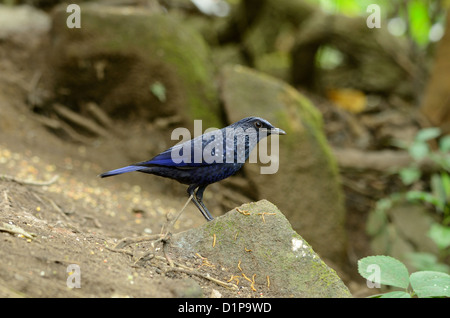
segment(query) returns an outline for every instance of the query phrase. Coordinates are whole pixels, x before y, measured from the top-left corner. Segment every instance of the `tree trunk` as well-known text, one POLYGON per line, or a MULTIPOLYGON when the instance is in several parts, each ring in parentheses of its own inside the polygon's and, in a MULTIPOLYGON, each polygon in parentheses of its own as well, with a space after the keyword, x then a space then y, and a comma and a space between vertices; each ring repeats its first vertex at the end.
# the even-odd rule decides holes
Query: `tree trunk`
POLYGON ((433 126, 436 126, 441 128, 445 134, 450 133, 450 20, 448 17, 446 23, 445 33, 439 44, 436 54, 433 68, 425 93, 422 105, 421 106, 421 110, 433 126))

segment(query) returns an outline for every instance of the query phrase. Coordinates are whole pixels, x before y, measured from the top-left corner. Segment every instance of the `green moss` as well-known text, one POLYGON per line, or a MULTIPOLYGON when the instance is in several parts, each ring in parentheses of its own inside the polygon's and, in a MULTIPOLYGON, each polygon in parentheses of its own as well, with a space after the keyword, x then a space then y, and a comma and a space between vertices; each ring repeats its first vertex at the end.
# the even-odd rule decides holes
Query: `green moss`
POLYGON ((208 258, 209 261, 229 269, 233 275, 240 275, 239 263, 242 270, 249 278, 255 275, 257 284, 266 285, 266 276, 270 276, 271 290, 276 289, 279 295, 301 297, 346 297, 350 295, 336 273, 325 264, 302 237, 294 231, 282 213, 272 204, 264 199, 258 202, 244 205, 238 208, 249 211, 250 215, 243 215, 235 209, 199 228, 175 235, 174 244, 180 246, 184 252, 195 251, 208 258), (292 238, 302 241, 302 251, 292 251, 292 238), (212 243, 214 234, 217 238, 214 248, 212 243), (265 215, 264 222, 260 214, 264 212, 271 214, 265 215))

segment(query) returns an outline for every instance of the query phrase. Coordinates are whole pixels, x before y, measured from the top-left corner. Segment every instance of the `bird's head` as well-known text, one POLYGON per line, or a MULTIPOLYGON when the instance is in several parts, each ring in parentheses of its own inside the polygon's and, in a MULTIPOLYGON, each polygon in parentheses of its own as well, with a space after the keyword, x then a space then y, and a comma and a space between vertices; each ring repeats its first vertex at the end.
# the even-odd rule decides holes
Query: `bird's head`
POLYGON ((259 117, 247 117, 233 124, 232 126, 239 127, 243 129, 245 131, 250 128, 255 130, 259 136, 261 131, 265 130, 265 136, 272 135, 270 134, 284 135, 287 133, 286 132, 279 128, 274 127, 271 123, 264 119, 259 117))

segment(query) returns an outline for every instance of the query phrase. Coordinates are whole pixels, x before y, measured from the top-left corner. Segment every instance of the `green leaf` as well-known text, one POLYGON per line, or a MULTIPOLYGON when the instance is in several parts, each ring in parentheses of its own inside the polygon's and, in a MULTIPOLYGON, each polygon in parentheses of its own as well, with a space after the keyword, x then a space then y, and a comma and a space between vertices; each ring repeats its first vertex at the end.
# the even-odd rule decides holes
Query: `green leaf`
POLYGON ((402 169, 399 172, 399 174, 404 185, 410 185, 421 178, 421 172, 418 168, 414 167, 407 167, 402 169))
POLYGON ((445 188, 443 183, 443 179, 442 179, 440 174, 433 174, 431 177, 430 183, 433 195, 439 203, 439 209, 442 211, 447 199, 447 196, 445 188))
POLYGON ((390 141, 390 144, 395 147, 402 149, 408 149, 409 145, 405 141, 401 140, 394 139, 390 141))
POLYGON ((381 284, 393 286, 403 288, 407 288, 409 284, 409 274, 407 269, 403 263, 391 257, 379 255, 380 256, 372 256, 366 257, 358 261, 358 271, 362 277, 372 281, 377 282, 381 284))
POLYGON ((383 198, 377 201, 376 204, 376 210, 381 210, 379 211, 385 212, 388 210, 392 207, 392 202, 391 198, 387 197, 388 198, 383 198))
POLYGON ((442 137, 439 142, 440 148, 441 151, 445 152, 449 152, 450 150, 450 135, 445 135, 447 136, 442 137))
POLYGON ((166 91, 165 87, 161 82, 157 81, 150 85, 150 91, 157 97, 159 101, 164 102, 166 101, 166 91))
POLYGON ((411 298, 411 295, 409 293, 402 291, 392 291, 394 292, 390 292, 382 294, 379 298, 411 298))
POLYGON ((450 275, 444 273, 432 271, 420 271, 414 273, 410 275, 410 279, 411 285, 414 291, 419 298, 426 297, 450 297, 450 275))
POLYGON ((427 141, 436 138, 441 134, 441 130, 440 129, 435 127, 430 127, 432 128, 425 128, 420 130, 415 137, 415 140, 420 141, 427 141))
POLYGON ((319 50, 318 54, 317 55, 317 63, 320 68, 330 70, 334 69, 339 66, 343 62, 344 58, 344 55, 338 50, 330 46, 322 46, 319 50))
POLYGON ((339 0, 341 1, 337 1, 337 5, 339 12, 341 12, 347 15, 351 16, 355 16, 361 11, 357 1, 345 0, 339 0))
POLYGON ((439 249, 444 249, 450 246, 450 227, 446 226, 437 223, 433 223, 435 224, 432 224, 428 233, 428 236, 435 242, 439 249))
POLYGON ((421 0, 409 0, 408 10, 411 32, 413 38, 417 43, 421 45, 425 45, 429 41, 428 36, 431 24, 428 12, 428 4, 421 0))
POLYGON ((406 194, 406 198, 408 201, 412 201, 419 200, 424 202, 429 203, 437 207, 441 207, 439 200, 438 200, 430 193, 423 191, 408 191, 406 194))
POLYGON ((450 266, 438 262, 437 256, 433 254, 424 252, 414 252, 410 253, 407 253, 407 257, 411 264, 415 268, 419 270, 427 271, 450 272, 450 266))
POLYGON ((446 196, 445 200, 448 201, 447 199, 450 199, 450 177, 448 173, 444 172, 443 172, 440 174, 441 178, 441 182, 444 192, 446 196))
POLYGON ((366 224, 366 229, 367 233, 371 236, 375 236, 376 235, 385 228, 386 225, 388 220, 386 214, 386 210, 388 209, 382 209, 378 206, 379 204, 378 203, 382 200, 387 200, 385 199, 381 199, 381 200, 377 202, 377 208, 371 212, 368 216, 368 218, 366 224))
POLYGON ((408 148, 409 153, 413 159, 418 160, 422 159, 428 155, 429 153, 429 147, 427 143, 423 141, 414 141, 412 145, 408 148))

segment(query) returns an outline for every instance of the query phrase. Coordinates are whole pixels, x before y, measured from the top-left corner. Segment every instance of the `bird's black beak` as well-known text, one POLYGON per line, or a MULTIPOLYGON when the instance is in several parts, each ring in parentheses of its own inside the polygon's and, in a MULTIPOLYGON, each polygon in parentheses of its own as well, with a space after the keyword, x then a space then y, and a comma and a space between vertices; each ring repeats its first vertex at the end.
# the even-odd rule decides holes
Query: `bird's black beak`
POLYGON ((274 128, 272 129, 271 130, 271 134, 286 135, 286 132, 283 130, 279 128, 274 128))

